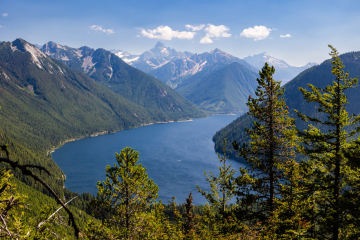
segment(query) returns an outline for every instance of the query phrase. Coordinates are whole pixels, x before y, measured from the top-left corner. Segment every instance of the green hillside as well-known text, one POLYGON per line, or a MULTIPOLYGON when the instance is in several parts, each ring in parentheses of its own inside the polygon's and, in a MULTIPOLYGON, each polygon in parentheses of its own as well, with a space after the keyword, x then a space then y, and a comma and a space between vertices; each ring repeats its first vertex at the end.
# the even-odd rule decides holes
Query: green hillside
MULTIPOLYGON (((0 112, 0 145, 8 144, 11 159, 22 164, 30 164, 42 166, 49 170, 51 177, 44 172, 35 172, 53 188, 61 198, 69 198, 77 194, 64 189, 64 183, 65 175, 53 161, 50 155, 50 150, 61 145, 66 141, 89 136, 99 133, 107 133, 136 127, 151 123, 167 121, 206 115, 187 100, 183 101, 188 103, 183 109, 183 114, 170 116, 160 109, 147 108, 127 100, 108 88, 101 85, 81 72, 77 71, 58 61, 47 56, 34 46, 21 39, 17 39, 13 42, 0 42, 0 49, 0 112), (195 116, 185 112, 187 106, 200 114, 195 116)), ((46 195, 51 195, 40 184, 25 176, 18 170, 12 170, 14 176, 33 188, 38 190, 46 195)), ((83 211, 87 200, 92 197, 88 194, 82 194, 69 205, 77 207, 83 211)), ((11 169, 7 164, 1 164, 4 168, 11 169)))
POLYGON ((43 55, 39 55, 38 59, 39 63, 33 59, 29 51, 21 51, 22 44, 31 49, 31 45, 22 40, 17 40, 13 43, 0 43, 0 81, 1 92, 0 99, 2 107, 0 114, 1 127, 10 137, 28 147, 43 152, 47 151, 65 140, 87 136, 99 132, 112 132, 124 129, 140 126, 147 123, 166 120, 167 118, 162 112, 144 108, 127 100, 110 90, 97 83, 85 75, 43 55), (14 45, 18 43, 17 50, 13 51, 14 45), (41 68, 33 63, 41 64, 41 68))
POLYGON ((103 49, 99 49, 95 50, 87 47, 83 47, 76 49, 49 42, 42 47, 41 50, 51 57, 60 61, 66 64, 72 68, 83 72, 99 83, 132 102, 148 108, 154 109, 166 115, 166 120, 179 120, 206 116, 206 114, 195 106, 189 101, 163 82, 129 65, 113 53, 103 49))
MULTIPOLYGON (((321 118, 322 114, 317 111, 315 104, 306 102, 298 88, 301 87, 308 89, 307 84, 309 83, 322 88, 330 84, 334 81, 334 75, 331 74, 331 65, 330 60, 326 60, 322 64, 313 67, 304 71, 285 85, 284 84, 285 90, 284 98, 286 103, 290 110, 290 117, 297 118, 296 114, 293 110, 295 109, 309 116, 321 118)), ((234 158, 238 158, 237 153, 232 148, 231 144, 235 139, 240 143, 246 142, 247 140, 245 132, 245 128, 251 127, 253 121, 249 115, 245 114, 232 123, 218 131, 213 137, 216 151, 220 151, 221 141, 224 137, 227 138, 229 144, 228 147, 229 155, 234 158)), ((350 77, 355 77, 360 75, 360 52, 352 52, 339 55, 345 66, 345 71, 349 71, 350 77)), ((354 89, 349 89, 346 93, 349 104, 346 109, 349 113, 360 114, 360 88, 356 88, 354 89)), ((303 129, 307 127, 308 124, 300 119, 296 119, 296 124, 299 129, 303 129)))
POLYGON ((249 70, 239 63, 233 63, 211 72, 201 78, 199 78, 189 84, 180 86, 176 90, 199 107, 210 112, 221 113, 235 113, 245 111, 247 110, 246 102, 249 96, 254 94, 257 85, 256 78, 256 74, 249 70))

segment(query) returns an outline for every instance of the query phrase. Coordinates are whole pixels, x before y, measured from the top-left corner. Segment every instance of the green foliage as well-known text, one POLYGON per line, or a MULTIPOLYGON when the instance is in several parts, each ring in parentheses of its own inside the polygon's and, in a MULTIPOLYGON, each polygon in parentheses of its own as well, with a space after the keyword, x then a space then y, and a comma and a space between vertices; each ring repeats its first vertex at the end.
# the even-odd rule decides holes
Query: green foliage
MULTIPOLYGON (((316 109, 317 103, 307 102, 299 92, 299 87, 310 90, 307 84, 311 84, 320 88, 325 88, 333 83, 333 76, 331 72, 331 60, 326 60, 321 64, 305 70, 288 83, 284 85, 285 90, 283 97, 289 109, 289 116, 293 118, 297 118, 296 123, 296 127, 301 130, 307 129, 308 123, 297 117, 296 113, 292 110, 296 109, 303 114, 321 119, 322 121, 326 121, 326 116, 321 112, 316 109)), ((247 138, 245 129, 250 127, 254 119, 254 118, 246 114, 244 114, 227 126, 218 131, 213 137, 215 144, 215 148, 217 152, 221 152, 222 145, 221 140, 227 137, 229 144, 235 140, 242 144, 248 142, 250 138, 247 138)), ((360 51, 355 52, 351 52, 339 55, 345 66, 344 70, 349 72, 349 77, 355 77, 360 75, 360 51)), ((346 93, 348 102, 350 102, 346 109, 349 113, 358 115, 360 112, 360 96, 358 88, 349 88, 346 93)), ((228 150, 228 155, 232 158, 243 162, 243 160, 229 145, 228 150)), ((317 128, 324 132, 329 130, 326 126, 322 125, 322 126, 315 124, 317 128)), ((350 132, 360 125, 360 124, 346 127, 346 131, 350 132)), ((359 135, 356 135, 352 138, 356 139, 359 135)))
POLYGON ((303 88, 299 88, 307 102, 313 102, 318 104, 317 110, 326 116, 326 120, 296 112, 301 119, 305 121, 309 121, 327 127, 328 131, 324 132, 315 126, 310 124, 307 130, 300 132, 304 139, 303 153, 309 156, 309 163, 316 168, 312 176, 314 190, 320 196, 315 200, 318 207, 317 225, 319 229, 315 235, 321 238, 326 238, 330 236, 334 239, 342 238, 342 234, 347 232, 349 222, 358 220, 357 214, 359 213, 357 208, 349 208, 348 200, 359 194, 351 188, 358 186, 356 182, 360 181, 358 168, 352 168, 351 164, 344 154, 351 149, 358 149, 359 145, 349 138, 360 132, 360 128, 357 128, 347 134, 345 127, 357 124, 360 120, 360 116, 350 115, 346 109, 348 101, 345 90, 357 87, 358 78, 349 78, 349 73, 343 71, 344 66, 336 49, 329 45, 331 49, 332 63, 333 84, 322 88, 309 84, 310 91, 303 88))
MULTIPOLYGON (((156 110, 157 114, 161 113, 168 120, 178 120, 199 117, 204 117, 208 115, 196 107, 189 101, 175 91, 164 83, 153 77, 129 65, 114 54, 104 49, 99 49, 95 50, 87 47, 80 48, 82 58, 75 54, 80 50, 65 47, 67 49, 55 47, 53 43, 48 43, 53 52, 51 57, 56 59, 66 64, 76 70, 83 72, 100 84, 108 88, 121 96, 127 100, 149 109, 156 110), (90 58, 93 63, 95 63, 94 68, 82 68, 86 58, 90 58), (67 56, 69 60, 63 60, 63 56, 67 56)), ((45 53, 49 49, 42 48, 45 53)))
POLYGON ((288 117, 288 109, 283 98, 279 99, 284 93, 284 89, 280 87, 280 82, 273 80, 272 75, 276 71, 266 63, 259 73, 261 78, 257 80, 259 85, 256 91, 257 98, 249 98, 248 104, 249 110, 248 114, 258 120, 253 122, 254 126, 246 131, 251 137, 250 145, 244 144, 241 148, 235 140, 234 147, 250 166, 250 168, 240 168, 241 175, 236 179, 237 188, 236 190, 239 197, 239 204, 241 207, 238 214, 252 223, 267 221, 268 216, 272 216, 277 206, 275 200, 277 195, 280 194, 281 182, 284 181, 284 169, 286 162, 295 157, 295 150, 298 143, 298 139, 294 125, 294 119, 288 117))
MULTIPOLYGON (((49 154, 51 150, 68 141, 90 136, 97 133, 108 133, 131 128, 154 122, 160 122, 185 118, 205 116, 201 111, 185 100, 194 112, 186 112, 186 107, 179 106, 183 110, 182 115, 167 115, 158 109, 145 108, 123 98, 118 94, 99 84, 85 75, 55 60, 44 56, 39 57, 42 69, 34 64, 30 53, 23 49, 26 44, 31 45, 23 40, 18 39, 13 42, 0 42, 0 100, 2 107, 0 114, 0 144, 8 144, 12 159, 21 164, 32 164, 42 166, 49 170, 51 177, 45 173, 36 172, 61 196, 70 197, 75 195, 64 188, 65 175, 53 161, 49 154), (13 50, 15 46, 17 50, 13 50)), ((20 180, 48 195, 48 191, 28 177, 22 175, 20 171, 16 170, 12 173, 20 180)), ((82 194, 71 203, 85 210, 85 202, 92 198, 87 194, 82 194)))
POLYGON ((219 161, 223 164, 219 169, 219 174, 216 178, 213 173, 209 171, 209 174, 204 171, 206 178, 210 185, 211 191, 210 193, 202 190, 197 186, 198 191, 208 200, 204 208, 204 216, 202 216, 200 228, 202 228, 202 231, 209 231, 213 236, 220 235, 227 235, 227 234, 239 231, 239 225, 238 227, 236 221, 234 218, 233 211, 235 207, 234 205, 230 203, 235 194, 234 195, 235 185, 235 180, 234 175, 236 172, 231 165, 226 164, 227 159, 226 152, 226 139, 223 140, 224 147, 223 150, 223 156, 218 155, 219 161))
POLYGON ((137 164, 139 153, 128 147, 122 150, 120 154, 116 153, 117 164, 114 167, 106 166, 106 181, 97 183, 98 191, 97 198, 92 201, 89 207, 96 217, 101 218, 105 227, 111 229, 112 235, 121 238, 131 239, 135 236, 145 236, 150 235, 149 231, 152 227, 151 222, 153 219, 153 214, 146 212, 152 206, 157 207, 155 201, 157 197, 158 187, 147 175, 146 170, 141 164, 137 164))

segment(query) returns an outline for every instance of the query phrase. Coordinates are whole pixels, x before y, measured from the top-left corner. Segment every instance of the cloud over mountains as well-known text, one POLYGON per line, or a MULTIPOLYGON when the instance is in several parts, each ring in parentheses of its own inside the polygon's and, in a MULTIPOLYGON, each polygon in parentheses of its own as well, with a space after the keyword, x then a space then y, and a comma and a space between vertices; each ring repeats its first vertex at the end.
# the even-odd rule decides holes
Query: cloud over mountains
POLYGON ((213 43, 213 38, 230 37, 232 34, 228 33, 230 29, 224 25, 220 25, 216 26, 208 23, 205 29, 205 24, 193 25, 188 24, 184 26, 191 31, 182 31, 174 30, 168 26, 160 26, 154 29, 150 29, 146 30, 142 28, 140 28, 142 36, 155 39, 166 40, 171 40, 175 38, 180 39, 193 39, 197 32, 201 30, 205 31, 205 36, 201 37, 200 43, 206 44, 207 43, 213 43))
POLYGON ((172 30, 172 28, 168 26, 160 26, 155 29, 151 30, 150 28, 149 30, 141 29, 141 34, 146 37, 151 38, 165 40, 170 40, 174 38, 183 39, 192 39, 196 33, 195 32, 187 31, 182 31, 172 30))
POLYGON ((200 41, 200 43, 206 44, 207 43, 213 43, 212 37, 213 38, 225 37, 229 37, 232 35, 227 32, 231 29, 223 25, 216 26, 211 24, 208 24, 208 28, 207 26, 204 30, 206 33, 205 37, 203 37, 200 41))
POLYGON ((109 34, 116 33, 112 30, 114 29, 104 29, 100 26, 96 25, 92 25, 91 27, 90 25, 90 29, 96 31, 101 31, 109 35, 109 34))
POLYGON ((276 29, 271 29, 261 25, 259 26, 254 26, 253 28, 249 27, 249 28, 243 30, 240 35, 242 37, 253 38, 255 42, 256 41, 265 39, 269 36, 271 31, 276 29))

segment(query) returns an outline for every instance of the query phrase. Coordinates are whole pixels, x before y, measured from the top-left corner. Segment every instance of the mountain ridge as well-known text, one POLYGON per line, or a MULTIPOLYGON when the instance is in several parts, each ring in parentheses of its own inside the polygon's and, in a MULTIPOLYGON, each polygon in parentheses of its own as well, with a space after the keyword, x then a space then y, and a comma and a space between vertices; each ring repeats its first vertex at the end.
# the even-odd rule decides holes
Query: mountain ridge
POLYGON ((157 79, 129 65, 113 53, 104 49, 100 48, 96 50, 85 46, 77 49, 65 46, 52 42, 48 42, 40 49, 49 56, 62 62, 74 69, 85 73, 90 77, 99 83, 115 92, 130 101, 145 107, 155 109, 162 111, 169 116, 168 120, 173 120, 185 118, 202 117, 207 115, 198 109, 189 101, 165 84, 157 79))
POLYGON ((264 65, 266 61, 270 66, 274 66, 276 70, 274 75, 274 79, 282 81, 282 85, 286 84, 288 82, 298 75, 301 72, 313 66, 318 65, 317 63, 311 62, 310 62, 305 65, 300 67, 290 66, 289 64, 282 60, 280 60, 268 55, 266 52, 262 52, 264 53, 257 54, 243 58, 246 61, 253 66, 259 69, 260 71, 264 65))
MULTIPOLYGON (((316 104, 306 102, 298 88, 301 87, 309 90, 308 84, 312 84, 317 87, 324 88, 335 80, 331 72, 331 64, 330 60, 325 60, 322 64, 309 68, 302 72, 289 82, 284 85, 285 91, 283 97, 289 109, 289 116, 296 119, 296 127, 301 130, 306 129, 308 124, 297 117, 294 109, 306 115, 318 118, 324 120, 324 115, 316 110, 316 104)), ((245 128, 250 128, 254 119, 248 115, 244 114, 225 127, 219 130, 213 137, 216 151, 220 152, 222 147, 221 141, 224 137, 227 138, 229 144, 227 148, 229 156, 236 159, 240 159, 237 154, 232 148, 231 143, 235 140, 241 144, 246 142, 249 138, 245 132, 245 128)), ((355 77, 360 75, 360 51, 341 54, 340 57, 345 66, 344 71, 349 71, 350 77, 355 77)), ((360 114, 360 100, 359 87, 357 88, 348 89, 346 92, 349 104, 347 107, 347 111, 351 114, 360 114)), ((327 129, 321 129, 324 131, 327 129)))
POLYGON ((178 91, 195 104, 205 110, 216 113, 235 113, 242 112, 247 110, 246 102, 249 95, 254 95, 257 84, 256 79, 256 74, 249 70, 244 66, 236 62, 235 62, 213 71, 212 71, 206 75, 198 78, 188 84, 176 89, 178 91))

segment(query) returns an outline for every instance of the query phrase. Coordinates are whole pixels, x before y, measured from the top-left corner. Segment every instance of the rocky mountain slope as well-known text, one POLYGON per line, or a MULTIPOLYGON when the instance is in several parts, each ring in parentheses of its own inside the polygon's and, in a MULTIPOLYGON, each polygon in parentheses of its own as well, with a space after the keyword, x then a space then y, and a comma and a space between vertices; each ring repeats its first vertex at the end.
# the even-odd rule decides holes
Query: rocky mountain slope
POLYGON ((267 61, 269 65, 274 66, 276 70, 274 76, 276 80, 282 81, 282 85, 283 85, 294 78, 295 77, 300 73, 305 70, 313 66, 317 65, 316 63, 312 62, 310 62, 304 66, 299 67, 291 66, 284 61, 275 58, 270 56, 269 56, 266 52, 255 55, 247 57, 243 59, 253 66, 260 70, 264 65, 267 61))
MULTIPOLYGON (((152 49, 141 54, 137 60, 129 62, 129 64, 149 74, 166 83, 173 88, 175 88, 185 80, 196 74, 205 70, 215 70, 214 65, 227 64, 237 62, 248 68, 249 70, 257 72, 258 70, 245 61, 233 56, 218 49, 200 54, 194 54, 186 51, 184 52, 177 51, 174 49, 167 47, 159 41, 152 49)), ((128 59, 125 55, 124 60, 128 59)))
POLYGON ((234 62, 219 69, 215 70, 204 76, 195 79, 188 84, 175 89, 180 93, 199 107, 205 110, 216 113, 236 113, 248 110, 246 103, 249 95, 253 95, 257 86, 257 80, 256 82, 257 75, 242 65, 236 62, 234 62))
POLYGON ((40 49, 47 55, 64 63, 72 68, 83 72, 96 81, 106 87, 132 102, 148 108, 155 109, 162 112, 167 116, 166 120, 177 120, 205 116, 204 112, 197 108, 189 101, 165 84, 157 79, 127 64, 112 52, 102 49, 93 49, 88 47, 72 48, 52 42, 48 42, 40 49))

